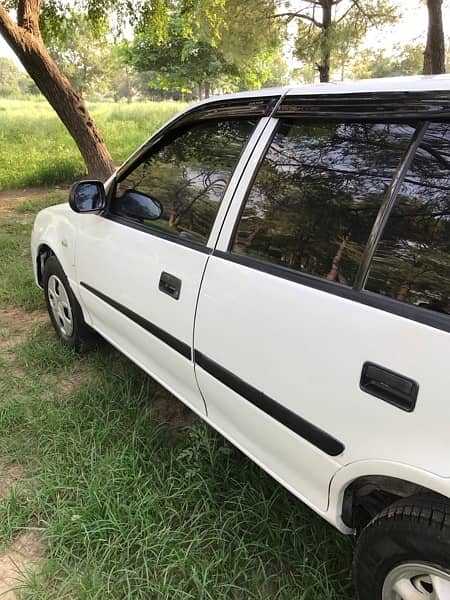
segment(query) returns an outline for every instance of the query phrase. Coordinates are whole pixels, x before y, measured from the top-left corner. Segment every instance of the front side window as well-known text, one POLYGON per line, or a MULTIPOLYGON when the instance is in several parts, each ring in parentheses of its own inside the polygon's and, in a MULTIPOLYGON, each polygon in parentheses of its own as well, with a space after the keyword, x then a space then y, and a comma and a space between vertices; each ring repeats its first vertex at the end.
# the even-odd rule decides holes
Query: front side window
POLYGON ((450 314, 450 123, 430 123, 411 166, 405 177, 394 207, 377 248, 366 285, 366 289, 434 311, 450 314))
POLYGON ((406 124, 364 123, 330 121, 312 122, 286 121, 280 124, 257 175, 244 207, 232 247, 232 252, 247 255, 348 286, 353 284, 364 249, 382 200, 394 174, 402 160, 415 128, 406 124))
POLYGON ((241 153, 255 126, 255 122, 247 119, 232 119, 226 120, 202 122, 178 133, 175 138, 156 149, 135 169, 119 182, 111 207, 111 213, 133 218, 133 207, 130 211, 130 191, 136 191, 159 201, 163 211, 161 217, 155 220, 138 219, 150 227, 158 229, 180 238, 206 244, 224 193, 241 153))

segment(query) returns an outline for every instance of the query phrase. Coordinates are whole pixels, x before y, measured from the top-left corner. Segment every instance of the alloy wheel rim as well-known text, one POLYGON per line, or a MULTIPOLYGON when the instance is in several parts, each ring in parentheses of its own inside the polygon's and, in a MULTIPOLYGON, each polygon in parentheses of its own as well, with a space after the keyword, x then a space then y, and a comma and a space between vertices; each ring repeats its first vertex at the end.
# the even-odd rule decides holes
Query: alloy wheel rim
POLYGON ((67 338, 71 336, 73 332, 73 318, 69 298, 66 290, 60 279, 55 275, 51 275, 48 281, 47 291, 50 305, 55 321, 62 335, 67 338))
POLYGON ((384 583, 382 593, 382 600, 450 600, 450 573, 438 567, 425 563, 404 563, 397 566, 390 571, 387 576, 384 583))

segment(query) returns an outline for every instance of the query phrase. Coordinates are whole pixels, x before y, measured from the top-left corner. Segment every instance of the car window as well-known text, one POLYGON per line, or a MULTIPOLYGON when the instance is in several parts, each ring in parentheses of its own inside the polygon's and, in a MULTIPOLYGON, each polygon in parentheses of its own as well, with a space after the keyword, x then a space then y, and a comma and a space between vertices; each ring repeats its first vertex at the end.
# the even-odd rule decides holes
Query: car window
POLYGON ((394 207, 377 248, 366 285, 366 289, 431 310, 450 314, 450 124, 431 123, 428 128, 402 185, 394 207))
POLYGON ((160 201, 164 210, 160 219, 146 222, 149 226, 185 239, 206 243, 226 187, 241 153, 255 126, 255 121, 244 119, 230 119, 232 120, 205 121, 179 133, 177 137, 156 150, 124 179, 120 181, 110 209, 113 213, 130 216, 125 200, 125 193, 130 190, 136 190, 160 201))
POLYGON ((367 240, 387 188, 406 151, 414 130, 413 126, 406 124, 362 123, 330 121, 310 122, 287 121, 282 123, 272 141, 246 200, 232 248, 233 252, 254 257, 345 285, 352 285, 367 240))

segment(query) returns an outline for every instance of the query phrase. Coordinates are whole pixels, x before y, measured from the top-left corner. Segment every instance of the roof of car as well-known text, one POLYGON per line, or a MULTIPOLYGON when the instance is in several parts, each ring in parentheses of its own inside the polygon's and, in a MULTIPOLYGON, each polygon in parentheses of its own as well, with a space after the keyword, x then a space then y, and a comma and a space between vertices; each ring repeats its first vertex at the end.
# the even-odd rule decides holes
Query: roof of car
POLYGON ((224 100, 230 99, 267 97, 271 95, 278 96, 285 94, 289 96, 342 94, 368 93, 399 92, 442 91, 450 91, 450 74, 430 75, 384 78, 324 83, 262 89, 254 91, 241 92, 222 96, 214 96, 202 102, 201 104, 216 101, 220 98, 224 100))

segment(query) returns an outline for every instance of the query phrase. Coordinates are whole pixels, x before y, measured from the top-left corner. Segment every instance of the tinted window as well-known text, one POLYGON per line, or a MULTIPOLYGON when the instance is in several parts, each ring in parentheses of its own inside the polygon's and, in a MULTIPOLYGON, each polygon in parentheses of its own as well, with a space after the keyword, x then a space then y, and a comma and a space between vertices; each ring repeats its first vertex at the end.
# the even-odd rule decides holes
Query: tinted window
POLYGON ((386 226, 373 261, 366 288, 396 299, 441 312, 450 313, 450 124, 430 124, 410 169, 405 178, 392 213, 386 226))
POLYGON ((233 252, 246 254, 346 285, 352 285, 369 234, 387 188, 406 150, 414 129, 408 125, 373 123, 369 124, 333 122, 310 123, 287 122, 281 125, 270 146, 246 202, 233 246, 233 252))
POLYGON ((246 120, 236 120, 210 121, 201 123, 182 133, 175 139, 156 150, 119 184, 111 209, 113 212, 130 216, 125 209, 121 207, 121 198, 126 190, 136 190, 159 200, 164 208, 162 218, 147 224, 180 237, 206 243, 224 192, 243 148, 256 123, 246 120))

